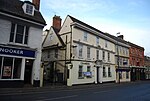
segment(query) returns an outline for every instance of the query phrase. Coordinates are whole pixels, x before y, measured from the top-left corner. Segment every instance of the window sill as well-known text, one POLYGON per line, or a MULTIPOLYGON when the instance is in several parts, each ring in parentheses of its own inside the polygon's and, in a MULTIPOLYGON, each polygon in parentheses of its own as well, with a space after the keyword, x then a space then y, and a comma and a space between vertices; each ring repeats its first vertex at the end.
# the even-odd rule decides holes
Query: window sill
POLYGON ((84 79, 84 77, 78 77, 78 79, 84 79))
POLYGON ((91 79, 93 77, 86 77, 87 79, 91 79))
POLYGON ((83 59, 83 57, 78 57, 79 59, 83 59))
POLYGON ((29 48, 30 47, 26 44, 22 44, 10 42, 9 41, 8 45, 17 46, 25 47, 29 48))

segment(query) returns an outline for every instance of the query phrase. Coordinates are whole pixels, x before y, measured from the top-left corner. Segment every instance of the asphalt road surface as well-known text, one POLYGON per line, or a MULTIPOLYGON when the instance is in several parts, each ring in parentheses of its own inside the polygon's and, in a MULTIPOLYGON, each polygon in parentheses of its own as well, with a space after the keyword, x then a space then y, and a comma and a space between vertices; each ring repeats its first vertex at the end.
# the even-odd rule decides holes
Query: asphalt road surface
POLYGON ((48 89, 40 90, 36 91, 32 91, 32 90, 24 92, 8 93, 3 94, 2 92, 0 95, 0 101, 150 101, 150 81, 142 81, 134 83, 115 84, 111 84, 103 85, 103 84, 83 86, 69 87, 62 89, 52 89, 54 90, 48 89))

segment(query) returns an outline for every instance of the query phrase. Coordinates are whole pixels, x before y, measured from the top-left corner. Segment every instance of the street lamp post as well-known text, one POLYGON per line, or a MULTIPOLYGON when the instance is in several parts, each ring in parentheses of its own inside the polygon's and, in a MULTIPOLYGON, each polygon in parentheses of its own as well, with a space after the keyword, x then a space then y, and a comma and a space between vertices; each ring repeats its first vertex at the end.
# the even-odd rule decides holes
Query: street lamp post
POLYGON ((119 31, 117 34, 117 61, 118 69, 117 67, 118 71, 117 71, 119 74, 118 79, 118 83, 120 83, 120 77, 119 64, 119 59, 120 61, 119 57, 119 53, 118 42, 118 36, 120 33, 119 31))

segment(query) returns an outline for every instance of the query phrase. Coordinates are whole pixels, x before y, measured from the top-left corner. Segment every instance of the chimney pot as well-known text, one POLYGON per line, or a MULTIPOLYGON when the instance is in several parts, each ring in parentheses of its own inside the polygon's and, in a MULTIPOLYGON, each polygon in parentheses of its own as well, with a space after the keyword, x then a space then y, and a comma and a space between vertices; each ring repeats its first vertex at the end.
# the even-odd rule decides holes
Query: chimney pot
POLYGON ((39 10, 40 8, 40 0, 32 0, 33 5, 34 4, 36 9, 39 10))
POLYGON ((61 20, 60 16, 56 16, 56 14, 53 18, 53 27, 59 30, 60 30, 61 26, 61 22, 62 18, 61 20))
POLYGON ((124 39, 124 36, 123 35, 119 35, 118 38, 124 39))

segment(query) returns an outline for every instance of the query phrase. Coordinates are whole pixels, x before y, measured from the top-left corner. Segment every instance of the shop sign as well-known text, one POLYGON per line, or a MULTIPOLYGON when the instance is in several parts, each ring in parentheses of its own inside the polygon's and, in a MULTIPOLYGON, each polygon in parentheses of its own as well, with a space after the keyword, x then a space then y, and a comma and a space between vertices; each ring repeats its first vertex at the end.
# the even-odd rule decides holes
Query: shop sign
POLYGON ((92 76, 92 73, 90 72, 84 72, 84 75, 87 76, 92 76))
POLYGON ((30 57, 35 57, 35 51, 28 50, 24 49, 20 49, 14 48, 4 47, 0 46, 0 54, 11 55, 17 56, 30 57))

